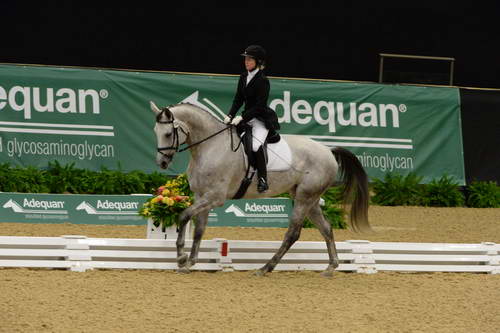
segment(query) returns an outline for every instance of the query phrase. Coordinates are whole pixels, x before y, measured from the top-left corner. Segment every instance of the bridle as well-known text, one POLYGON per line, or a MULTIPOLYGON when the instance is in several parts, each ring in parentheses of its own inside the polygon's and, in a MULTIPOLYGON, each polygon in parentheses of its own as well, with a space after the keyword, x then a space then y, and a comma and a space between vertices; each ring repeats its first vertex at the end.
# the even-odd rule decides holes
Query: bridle
POLYGON ((157 123, 162 124, 173 124, 173 141, 171 146, 159 147, 157 147, 157 151, 162 155, 166 157, 172 157, 168 155, 163 152, 169 150, 174 150, 174 152, 184 151, 185 149, 180 150, 179 147, 182 143, 179 142, 179 135, 178 128, 180 128, 183 133, 187 136, 188 135, 181 126, 175 126, 177 125, 172 113, 172 119, 170 120, 164 121, 160 120, 161 118, 161 114, 163 114, 169 108, 165 108, 159 116, 158 115, 157 123))
MULTIPOLYGON (((165 154, 164 151, 171 150, 175 152, 182 152, 187 150, 194 146, 202 143, 219 134, 228 129, 233 127, 230 125, 199 141, 189 145, 186 147, 179 149, 179 146, 186 142, 179 143, 179 136, 178 127, 184 133, 187 138, 188 134, 181 126, 176 126, 178 124, 170 110, 168 108, 164 108, 157 118, 157 123, 162 124, 173 124, 173 141, 171 146, 161 147, 157 147, 157 151, 162 155, 166 157, 172 157, 172 156, 165 154), (161 119, 161 115, 166 111, 170 111, 172 118, 171 120, 163 121, 161 119)), ((232 134, 231 139, 232 141, 232 134)))

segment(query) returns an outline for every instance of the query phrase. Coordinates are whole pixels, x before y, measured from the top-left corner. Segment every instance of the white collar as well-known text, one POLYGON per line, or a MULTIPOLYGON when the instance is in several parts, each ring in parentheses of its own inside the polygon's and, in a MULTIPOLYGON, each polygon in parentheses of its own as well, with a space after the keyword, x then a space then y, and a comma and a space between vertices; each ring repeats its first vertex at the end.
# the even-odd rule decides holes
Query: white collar
POLYGON ((259 70, 259 68, 257 68, 253 70, 252 72, 248 71, 247 80, 247 86, 248 84, 258 72, 259 70))

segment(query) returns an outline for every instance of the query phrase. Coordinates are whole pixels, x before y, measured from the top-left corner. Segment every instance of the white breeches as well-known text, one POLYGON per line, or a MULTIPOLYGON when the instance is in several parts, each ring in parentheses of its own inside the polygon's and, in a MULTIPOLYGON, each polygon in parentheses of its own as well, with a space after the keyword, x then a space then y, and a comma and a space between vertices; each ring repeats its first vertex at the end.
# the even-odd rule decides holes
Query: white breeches
POLYGON ((261 145, 263 145, 267 137, 269 131, 265 126, 263 122, 255 118, 248 122, 252 127, 252 134, 253 138, 252 143, 252 150, 255 152, 259 149, 261 145))

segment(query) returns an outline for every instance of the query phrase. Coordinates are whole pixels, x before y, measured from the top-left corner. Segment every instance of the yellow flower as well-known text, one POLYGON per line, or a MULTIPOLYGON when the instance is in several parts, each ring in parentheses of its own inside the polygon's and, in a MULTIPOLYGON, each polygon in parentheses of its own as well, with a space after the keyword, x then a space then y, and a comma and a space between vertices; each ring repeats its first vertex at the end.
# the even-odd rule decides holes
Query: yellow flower
POLYGON ((163 189, 162 195, 164 196, 168 196, 170 193, 171 192, 167 189, 165 189, 164 191, 163 189))
POLYGON ((157 196, 150 201, 153 203, 153 204, 159 202, 163 200, 163 196, 161 195, 159 195, 157 196))
POLYGON ((144 215, 148 215, 149 214, 149 210, 148 209, 144 209, 143 213, 144 215))
POLYGON ((165 203, 169 206, 170 206, 174 205, 175 201, 171 198, 167 197, 169 198, 166 198, 166 202, 165 203))

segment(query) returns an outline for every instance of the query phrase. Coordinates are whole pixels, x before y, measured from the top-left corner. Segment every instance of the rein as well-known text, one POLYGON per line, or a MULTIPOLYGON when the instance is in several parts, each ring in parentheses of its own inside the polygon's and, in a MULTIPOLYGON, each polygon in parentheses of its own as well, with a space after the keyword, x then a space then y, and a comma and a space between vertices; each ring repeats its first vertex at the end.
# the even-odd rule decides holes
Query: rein
MULTIPOLYGON (((231 148, 233 152, 237 151, 242 143, 241 138, 238 145, 234 149, 234 145, 232 131, 233 126, 230 125, 226 127, 197 142, 191 144, 186 147, 179 149, 180 144, 179 141, 178 127, 174 127, 173 131, 174 139, 171 147, 157 147, 157 150, 160 154, 165 155, 162 151, 169 150, 173 150, 176 152, 182 152, 187 150, 204 142, 229 129, 231 130, 231 148)), ((162 121, 158 120, 157 122, 161 124, 174 124, 175 120, 172 114, 172 120, 162 121)), ((181 126, 180 128, 183 133, 187 136, 188 135, 181 126)))
POLYGON ((182 152, 202 143, 223 132, 224 131, 231 128, 231 126, 229 126, 225 128, 216 132, 213 134, 199 141, 189 145, 188 146, 181 149, 177 149, 176 151, 178 152, 182 152))

